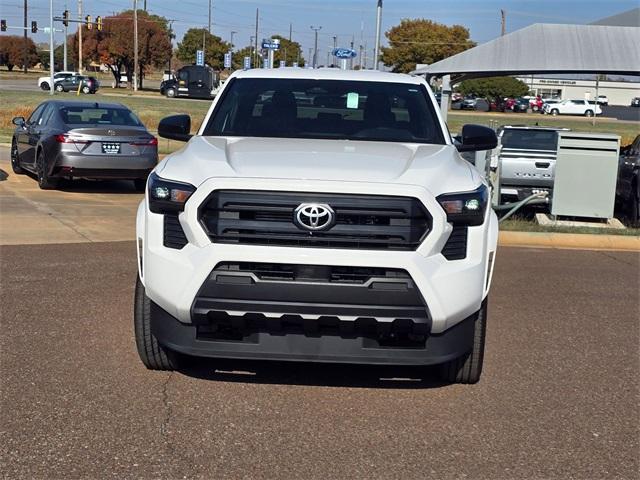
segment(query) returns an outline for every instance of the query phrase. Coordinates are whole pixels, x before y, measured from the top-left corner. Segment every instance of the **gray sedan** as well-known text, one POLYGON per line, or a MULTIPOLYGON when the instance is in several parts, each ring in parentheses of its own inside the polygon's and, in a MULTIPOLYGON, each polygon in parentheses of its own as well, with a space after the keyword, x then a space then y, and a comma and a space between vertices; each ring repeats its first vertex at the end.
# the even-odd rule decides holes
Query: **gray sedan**
POLYGON ((54 100, 41 103, 26 120, 22 117, 13 118, 13 122, 16 127, 12 140, 11 153, 11 162, 14 173, 19 174, 28 171, 36 174, 41 189, 55 189, 60 178, 121 179, 132 179, 138 190, 143 191, 147 177, 158 161, 157 140, 128 108, 122 104, 90 102, 58 101, 54 100))

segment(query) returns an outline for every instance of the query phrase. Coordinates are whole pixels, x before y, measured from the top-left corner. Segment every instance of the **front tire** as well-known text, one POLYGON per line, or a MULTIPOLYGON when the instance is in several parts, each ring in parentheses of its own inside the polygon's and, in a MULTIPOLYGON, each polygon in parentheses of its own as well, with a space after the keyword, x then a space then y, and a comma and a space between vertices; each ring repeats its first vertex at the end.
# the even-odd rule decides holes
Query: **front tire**
POLYGON ((557 116, 559 114, 559 110, 557 109, 552 109, 550 113, 551 113, 552 116, 557 116))
POLYGON ((82 87, 82 91, 84 94, 88 94, 91 93, 91 89, 87 86, 83 86, 85 87, 82 87))
POLYGON ((170 88, 166 90, 166 96, 169 98, 174 98, 176 95, 176 91, 174 88, 170 88))
POLYGON ((55 91, 59 92, 63 92, 64 91, 64 87, 62 85, 58 84, 54 87, 55 91))
POLYGON ((179 355, 167 349, 159 343, 151 331, 151 301, 146 295, 144 286, 138 276, 136 282, 134 304, 134 326, 136 345, 141 360, 148 370, 158 370, 171 371, 178 368, 179 355))
POLYGON ((474 331, 473 346, 470 352, 460 357, 440 365, 440 377, 444 380, 451 383, 472 384, 477 383, 480 379, 483 363, 486 332, 487 312, 487 298, 482 303, 480 310, 476 314, 476 318, 474 326, 474 331))
POLYGON ((12 171, 16 174, 23 174, 25 173, 24 169, 20 166, 18 152, 17 140, 13 137, 11 145, 11 150, 10 155, 12 171))
POLYGON ((593 112, 592 110, 589 110, 585 111, 584 115, 587 117, 592 117, 594 113, 593 112))
POLYGON ((628 215, 631 227, 636 227, 640 226, 640 174, 638 174, 633 182, 631 191, 629 195, 628 208, 628 215))
POLYGON ((48 174, 46 166, 46 160, 44 154, 43 149, 40 149, 37 157, 36 164, 36 169, 38 184, 40 189, 47 190, 51 190, 56 188, 59 180, 55 178, 51 178, 48 174))

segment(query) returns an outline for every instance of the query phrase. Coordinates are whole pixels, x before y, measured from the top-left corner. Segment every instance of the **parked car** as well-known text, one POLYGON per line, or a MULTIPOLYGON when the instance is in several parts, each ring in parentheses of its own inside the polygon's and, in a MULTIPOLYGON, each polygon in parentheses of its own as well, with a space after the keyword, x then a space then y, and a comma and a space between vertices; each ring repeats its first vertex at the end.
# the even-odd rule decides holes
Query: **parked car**
POLYGON ((56 82, 54 89, 58 92, 70 92, 68 91, 76 92, 80 88, 81 93, 90 94, 94 94, 99 88, 99 82, 95 77, 78 75, 62 79, 56 82))
POLYGON ((17 117, 12 120, 16 127, 11 141, 11 164, 14 174, 31 172, 36 175, 40 189, 54 189, 61 178, 122 179, 132 179, 139 190, 143 190, 147 176, 158 160, 157 139, 151 135, 137 117, 123 104, 95 102, 78 102, 51 100, 39 104, 28 119, 17 117))
POLYGON ((532 111, 533 112, 537 112, 541 110, 543 106, 543 102, 540 96, 536 96, 538 97, 530 97, 529 100, 529 105, 532 111))
MULTIPOLYGON (((71 77, 80 75, 79 72, 69 71, 62 71, 54 74, 54 84, 61 80, 70 78, 71 77)), ((38 77, 38 85, 41 89, 46 91, 50 90, 50 86, 51 78, 50 76, 38 77)))
POLYGON ((560 114, 575 115, 581 115, 589 117, 602 114, 601 108, 597 105, 586 100, 578 99, 574 99, 572 100, 565 100, 558 103, 545 106, 545 112, 555 116, 560 114))
POLYGON ((640 107, 640 97, 634 97, 631 102, 630 105, 630 106, 635 107, 640 107))
POLYGON ((519 98, 513 103, 512 110, 513 112, 520 113, 527 113, 530 107, 530 103, 529 99, 525 98, 519 98))
POLYGON ((596 100, 597 104, 601 105, 608 106, 609 102, 608 97, 605 95, 599 95, 596 100))
POLYGON ((541 110, 540 108, 540 112, 543 114, 547 114, 550 110, 551 106, 559 103, 563 100, 557 99, 543 99, 543 104, 541 110))
POLYGON ((631 144, 621 149, 619 160, 619 166, 616 193, 616 199, 623 211, 630 220, 634 226, 640 226, 640 136, 639 134, 631 144))
POLYGON ((498 147, 492 158, 492 166, 499 164, 501 195, 506 201, 524 199, 535 191, 546 191, 550 193, 553 188, 559 131, 568 131, 568 129, 550 127, 524 126, 503 126, 498 131, 498 147))
POLYGON ((467 125, 454 145, 424 78, 391 73, 329 69, 258 69, 233 72, 197 136, 189 135, 191 120, 186 114, 165 118, 159 123, 159 135, 189 143, 166 159, 149 177, 146 199, 139 206, 137 219, 138 273, 135 290, 134 329, 139 356, 148 369, 164 370, 177 368, 184 353, 191 356, 352 363, 436 365, 447 382, 474 383, 480 379, 487 312, 486 303, 497 239, 497 219, 489 204, 489 189, 483 177, 457 153, 495 148, 496 133, 487 127, 467 125), (297 105, 295 91, 314 98, 313 115, 297 105), (319 97, 334 98, 317 103, 319 97))
POLYGON ((193 65, 186 66, 178 70, 175 77, 162 81, 160 87, 160 93, 170 98, 179 97, 183 97, 202 98, 209 99, 213 97, 220 82, 218 74, 209 66, 202 66, 193 65))
POLYGON ((477 98, 474 96, 465 96, 461 103, 461 109, 464 110, 475 110, 476 108, 477 102, 477 98))

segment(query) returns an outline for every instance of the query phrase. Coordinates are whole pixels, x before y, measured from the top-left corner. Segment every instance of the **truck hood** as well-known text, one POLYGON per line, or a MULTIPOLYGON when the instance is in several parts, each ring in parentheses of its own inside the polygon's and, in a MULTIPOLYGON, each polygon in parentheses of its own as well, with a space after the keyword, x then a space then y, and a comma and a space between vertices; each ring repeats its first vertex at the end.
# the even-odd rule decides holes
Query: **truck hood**
POLYGON ((454 146, 405 143, 333 140, 221 137, 204 137, 196 136, 182 149, 169 156, 158 168, 157 172, 161 177, 190 183, 197 186, 211 177, 269 178, 409 184, 426 187, 433 192, 451 191, 449 185, 461 190, 460 183, 467 185, 469 190, 476 187, 480 181, 476 171, 459 156, 454 146))

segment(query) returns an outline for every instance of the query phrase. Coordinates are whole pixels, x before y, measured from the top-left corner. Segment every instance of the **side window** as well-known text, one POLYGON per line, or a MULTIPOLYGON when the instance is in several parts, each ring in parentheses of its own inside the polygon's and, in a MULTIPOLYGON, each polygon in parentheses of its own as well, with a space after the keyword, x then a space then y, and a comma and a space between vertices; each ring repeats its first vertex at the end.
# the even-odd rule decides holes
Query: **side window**
POLYGON ((54 107, 51 105, 47 105, 47 106, 43 112, 38 122, 39 125, 44 126, 49 124, 52 117, 52 115, 54 111, 54 107))
POLYGON ((47 104, 41 104, 34 110, 30 116, 27 121, 28 124, 36 124, 36 123, 40 118, 44 109, 47 104))

